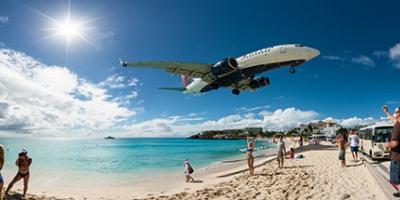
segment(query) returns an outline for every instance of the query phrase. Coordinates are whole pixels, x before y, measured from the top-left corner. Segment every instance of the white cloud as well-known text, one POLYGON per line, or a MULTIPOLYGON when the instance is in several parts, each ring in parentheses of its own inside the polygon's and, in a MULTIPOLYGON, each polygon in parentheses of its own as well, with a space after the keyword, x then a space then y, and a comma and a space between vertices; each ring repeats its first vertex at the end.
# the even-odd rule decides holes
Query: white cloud
POLYGON ((135 115, 135 111, 129 109, 123 106, 122 102, 115 101, 107 88, 94 84, 89 81, 82 78, 65 67, 55 66, 48 66, 21 52, 2 48, 0 52, 0 105, 8 108, 0 112, 0 131, 14 132, 19 133, 52 134, 72 132, 86 132, 104 130, 114 127, 116 123, 135 115))
POLYGON ((397 43, 396 45, 389 49, 389 57, 394 64, 396 68, 400 69, 400 43, 397 43))
POLYGON ((339 124, 345 128, 355 128, 357 126, 363 126, 371 124, 378 122, 378 121, 371 117, 367 118, 351 117, 346 119, 340 120, 339 124))
POLYGON ((118 74, 112 74, 111 76, 107 77, 108 78, 104 81, 99 83, 98 86, 113 89, 119 89, 126 88, 130 86, 137 86, 138 82, 138 79, 135 78, 127 79, 123 76, 118 74))
POLYGON ((371 67, 375 66, 375 62, 369 57, 364 55, 359 55, 361 56, 354 57, 352 58, 352 62, 354 63, 361 64, 366 66, 371 67))
POLYGON ((328 55, 324 56, 321 57, 324 59, 330 60, 343 61, 347 59, 338 56, 328 55))
POLYGON ((198 120, 195 118, 191 118, 195 120, 187 120, 191 117, 174 116, 154 119, 126 126, 119 132, 128 137, 157 137, 180 136, 186 136, 206 130, 212 130, 233 129, 249 127, 262 127, 268 130, 287 130, 299 126, 300 124, 309 122, 316 119, 318 117, 318 113, 311 111, 304 111, 294 108, 288 108, 284 109, 278 109, 272 112, 267 111, 263 111, 257 114, 255 113, 247 113, 243 115, 239 114, 230 115, 214 120, 206 120, 202 118, 197 124, 192 122, 198 120))
POLYGON ((378 51, 374 51, 373 54, 378 58, 382 58, 388 56, 388 52, 383 50, 376 50, 378 51))
POLYGON ((257 110, 267 109, 271 107, 270 105, 264 105, 264 106, 248 107, 242 107, 235 109, 239 112, 253 112, 257 110))
POLYGON ((0 16, 0 24, 4 24, 9 22, 9 17, 7 16, 0 16))

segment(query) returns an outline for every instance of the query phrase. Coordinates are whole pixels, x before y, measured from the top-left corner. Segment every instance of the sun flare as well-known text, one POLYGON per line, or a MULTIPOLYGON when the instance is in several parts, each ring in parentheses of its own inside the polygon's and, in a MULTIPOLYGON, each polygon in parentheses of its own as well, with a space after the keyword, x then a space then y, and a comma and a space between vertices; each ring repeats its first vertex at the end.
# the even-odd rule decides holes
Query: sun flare
POLYGON ((64 22, 66 23, 59 24, 56 28, 56 32, 60 35, 66 37, 67 39, 71 39, 73 37, 77 36, 81 36, 82 34, 81 30, 78 24, 68 21, 64 22))

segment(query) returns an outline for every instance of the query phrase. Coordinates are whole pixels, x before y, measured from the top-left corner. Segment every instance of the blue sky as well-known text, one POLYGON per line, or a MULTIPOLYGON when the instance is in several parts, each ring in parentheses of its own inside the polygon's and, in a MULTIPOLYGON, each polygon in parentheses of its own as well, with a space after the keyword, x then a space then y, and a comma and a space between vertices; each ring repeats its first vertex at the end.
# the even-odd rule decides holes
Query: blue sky
MULTIPOLYGON (((52 32, 47 29, 55 25, 39 12, 60 21, 64 21, 68 8, 68 1, 7 1, 0 2, 0 40, 3 49, 22 52, 50 68, 54 66, 66 67, 72 74, 103 89, 108 96, 107 102, 117 102, 116 98, 131 95, 123 104, 119 100, 116 106, 126 109, 126 113, 108 118, 113 123, 101 129, 119 131, 134 128, 147 132, 143 127, 160 125, 168 128, 151 131, 177 133, 174 125, 192 125, 204 127, 209 123, 237 115, 242 119, 262 120, 260 123, 238 123, 242 125, 259 125, 269 128, 263 125, 266 116, 274 116, 280 110, 284 113, 289 107, 294 109, 294 115, 310 112, 316 114, 302 120, 333 118, 339 121, 354 117, 359 121, 366 119, 379 119, 382 115, 380 105, 389 103, 391 107, 400 106, 400 98, 396 84, 400 71, 400 38, 400 19, 396 10, 400 5, 399 1, 387 1, 383 3, 372 1, 201 1, 70 1, 71 17, 76 20, 93 20, 85 25, 84 36, 91 44, 77 38, 72 39, 66 56, 65 38, 59 36, 43 39, 52 32), (244 93, 234 97, 228 88, 198 96, 188 96, 178 93, 156 90, 161 86, 177 86, 181 84, 179 77, 172 77, 168 72, 145 69, 123 69, 118 64, 118 57, 132 61, 150 60, 187 61, 214 63, 228 56, 238 56, 257 49, 284 43, 301 43, 322 51, 320 56, 300 67, 297 74, 291 75, 286 68, 265 74, 271 79, 271 87, 252 93, 244 93), (104 81, 111 76, 110 83, 118 76, 125 86, 109 88, 104 81), (164 124, 175 117, 188 120, 164 124)), ((12 130, 10 119, 23 119, 11 110, 14 98, 0 94, 0 100, 8 110, 4 115, 3 127, 7 131, 12 130)), ((73 122, 72 130, 92 126, 73 122)), ((285 126, 272 126, 276 128, 289 128, 285 126)), ((37 119, 33 119, 29 124, 35 124, 37 119)), ((10 86, 3 90, 11 90, 10 86)), ((67 91, 68 96, 73 92, 67 91)))

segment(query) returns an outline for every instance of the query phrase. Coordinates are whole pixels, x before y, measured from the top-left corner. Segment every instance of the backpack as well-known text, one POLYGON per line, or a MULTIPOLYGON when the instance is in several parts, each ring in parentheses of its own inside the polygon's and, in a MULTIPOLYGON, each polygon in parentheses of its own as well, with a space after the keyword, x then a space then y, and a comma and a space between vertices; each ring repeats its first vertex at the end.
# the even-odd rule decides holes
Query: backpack
POLYGON ((190 164, 188 164, 188 170, 189 174, 191 174, 195 171, 194 170, 190 164))

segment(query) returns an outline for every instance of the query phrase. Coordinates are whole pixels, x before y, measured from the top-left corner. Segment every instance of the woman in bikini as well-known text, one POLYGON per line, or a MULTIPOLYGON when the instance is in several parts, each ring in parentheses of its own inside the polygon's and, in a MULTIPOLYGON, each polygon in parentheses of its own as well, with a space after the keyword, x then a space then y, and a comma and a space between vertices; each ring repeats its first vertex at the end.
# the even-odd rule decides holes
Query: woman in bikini
POLYGON ((254 175, 254 160, 253 153, 255 146, 255 138, 251 137, 248 137, 247 140, 247 159, 250 175, 254 175))
POLYGON ((4 181, 2 175, 1 176, 1 171, 4 165, 5 157, 5 151, 4 147, 0 144, 0 200, 2 199, 2 192, 4 184, 4 181))
POLYGON ((29 173, 29 168, 32 162, 32 159, 28 156, 28 152, 24 149, 19 153, 19 155, 16 161, 16 165, 17 165, 19 169, 17 174, 8 186, 5 193, 7 195, 9 191, 13 186, 15 183, 22 179, 23 179, 24 185, 23 195, 24 197, 27 191, 30 174, 29 173))

